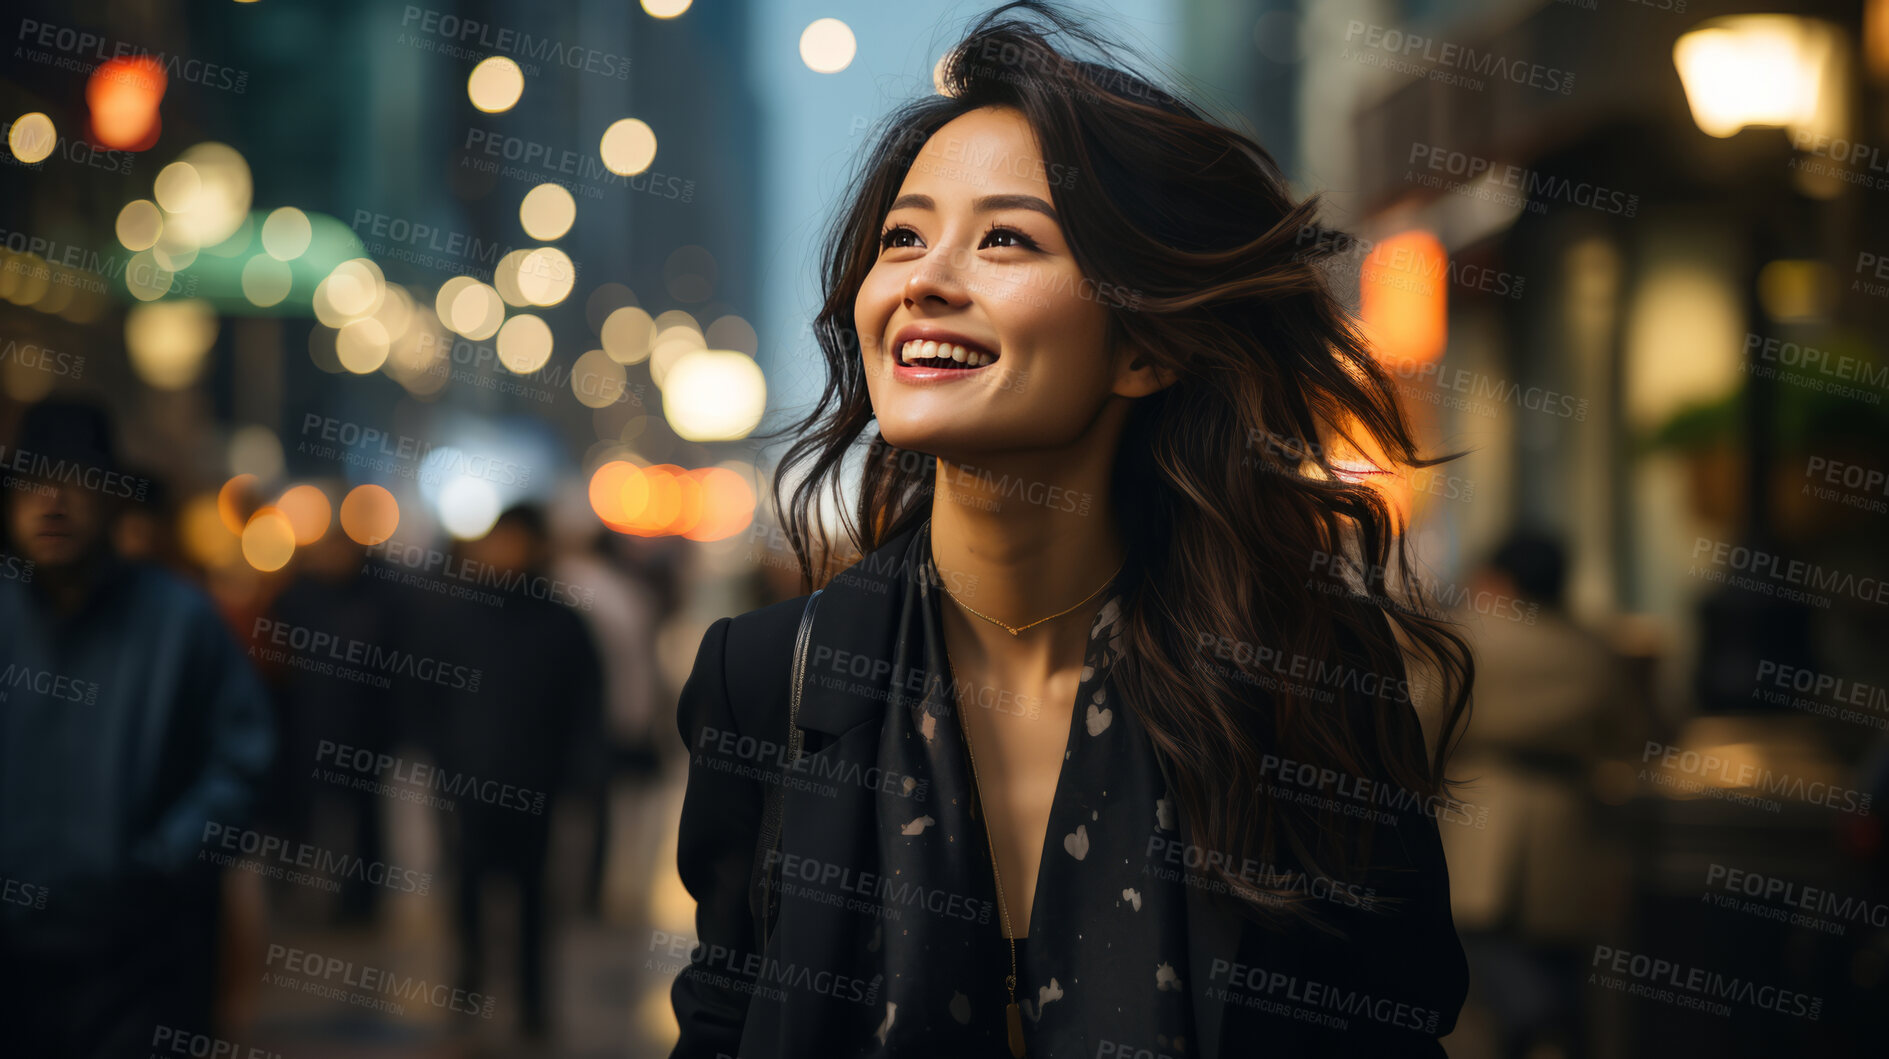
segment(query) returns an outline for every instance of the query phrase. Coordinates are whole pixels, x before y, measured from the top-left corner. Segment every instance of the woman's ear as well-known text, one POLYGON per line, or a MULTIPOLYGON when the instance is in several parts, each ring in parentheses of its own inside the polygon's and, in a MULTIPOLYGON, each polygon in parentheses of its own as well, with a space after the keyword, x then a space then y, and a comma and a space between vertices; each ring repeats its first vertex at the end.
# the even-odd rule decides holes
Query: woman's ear
POLYGON ((1130 347, 1119 351, 1116 358, 1116 375, 1112 391, 1115 395, 1133 398, 1144 397, 1171 386, 1179 377, 1170 365, 1158 362, 1154 356, 1143 349, 1130 347))

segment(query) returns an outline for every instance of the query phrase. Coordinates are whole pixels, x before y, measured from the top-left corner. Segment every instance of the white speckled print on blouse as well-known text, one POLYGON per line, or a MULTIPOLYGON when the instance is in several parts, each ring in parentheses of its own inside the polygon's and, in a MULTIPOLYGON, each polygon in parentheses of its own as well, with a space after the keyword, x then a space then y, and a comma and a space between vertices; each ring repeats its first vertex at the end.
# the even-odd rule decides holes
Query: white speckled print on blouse
MULTIPOLYGON (((1191 1007, 1187 981, 1185 890, 1177 872, 1149 854, 1152 838, 1176 839, 1176 821, 1152 747, 1132 710, 1115 701, 1107 672, 1121 653, 1121 598, 1112 584, 1092 625, 1060 776, 1055 788, 1026 942, 1019 946, 1018 996, 1031 1057, 1094 1057, 1104 1043, 1178 1057, 1191 1054, 1191 1007)), ((868 1055, 1004 1056, 1004 980, 1009 968, 982 821, 970 815, 972 784, 959 724, 952 714, 946 647, 927 527, 913 536, 903 569, 921 571, 901 613, 892 673, 914 675, 894 680, 879 750, 879 767, 928 785, 924 804, 886 789, 879 793, 881 913, 872 939, 887 981, 868 1055)))

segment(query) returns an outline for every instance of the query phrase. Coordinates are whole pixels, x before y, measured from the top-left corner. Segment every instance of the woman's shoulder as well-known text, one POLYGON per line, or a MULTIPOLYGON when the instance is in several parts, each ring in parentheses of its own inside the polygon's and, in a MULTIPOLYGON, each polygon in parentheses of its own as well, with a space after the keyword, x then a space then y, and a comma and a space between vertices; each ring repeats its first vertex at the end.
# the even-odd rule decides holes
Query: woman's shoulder
POLYGON ((705 679, 707 688, 720 688, 727 701, 723 708, 731 712, 737 729, 758 731, 767 726, 778 705, 783 705, 791 675, 793 643, 809 596, 803 595, 716 620, 705 630, 691 681, 705 679))
POLYGON ((809 596, 801 595, 726 618, 727 625, 725 649, 732 659, 747 658, 751 660, 767 657, 791 647, 809 596))

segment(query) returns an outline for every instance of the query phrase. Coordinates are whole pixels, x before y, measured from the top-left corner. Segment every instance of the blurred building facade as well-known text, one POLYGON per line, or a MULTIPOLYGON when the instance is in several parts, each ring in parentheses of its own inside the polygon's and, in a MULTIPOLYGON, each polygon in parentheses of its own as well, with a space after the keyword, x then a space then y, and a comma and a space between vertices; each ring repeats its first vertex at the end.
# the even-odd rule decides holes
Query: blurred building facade
POLYGON ((1772 1054, 1816 1040, 1841 1055, 1869 1038, 1861 997, 1884 986, 1882 923, 1776 928, 1715 905, 1712 882, 1738 871, 1881 901, 1881 829, 1869 808, 1885 752, 1884 568, 1881 472, 1889 463, 1884 289, 1874 270, 1889 239, 1883 156, 1889 5, 1688 2, 1350 3, 1204 5, 1192 11, 1190 67, 1217 79, 1303 190, 1325 192, 1330 221, 1356 236, 1333 255, 1431 447, 1466 453, 1444 473, 1408 484, 1430 579, 1483 627, 1494 619, 1463 591, 1476 564, 1515 527, 1550 529, 1569 546, 1569 610, 1625 654, 1648 707, 1645 743, 1586 769, 1589 810, 1632 853, 1629 878, 1617 881, 1602 863, 1565 863, 1584 886, 1625 885, 1613 912, 1584 924, 1588 946, 1658 953, 1732 973, 1774 978, 1829 998, 1831 1013, 1814 1023, 1773 1016, 1692 1017, 1592 984, 1581 995, 1594 1055, 1772 1054), (1668 748, 1731 763, 1711 774, 1676 774, 1668 748), (1750 806, 1723 796, 1768 791, 1800 794, 1750 806))

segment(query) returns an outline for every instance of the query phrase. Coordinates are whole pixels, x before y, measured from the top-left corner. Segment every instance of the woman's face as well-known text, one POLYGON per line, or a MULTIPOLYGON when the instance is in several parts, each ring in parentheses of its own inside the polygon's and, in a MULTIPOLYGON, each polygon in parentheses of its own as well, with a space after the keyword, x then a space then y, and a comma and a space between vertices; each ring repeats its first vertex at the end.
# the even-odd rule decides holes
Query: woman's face
POLYGON ((921 149, 883 223, 877 258, 856 297, 855 318, 872 406, 882 435, 893 445, 955 461, 976 462, 980 455, 1068 445, 1093 426, 1110 394, 1138 395, 1104 345, 1107 311, 1071 255, 1054 209, 1052 189, 1032 129, 1019 111, 992 107, 966 113, 938 129, 921 149))

